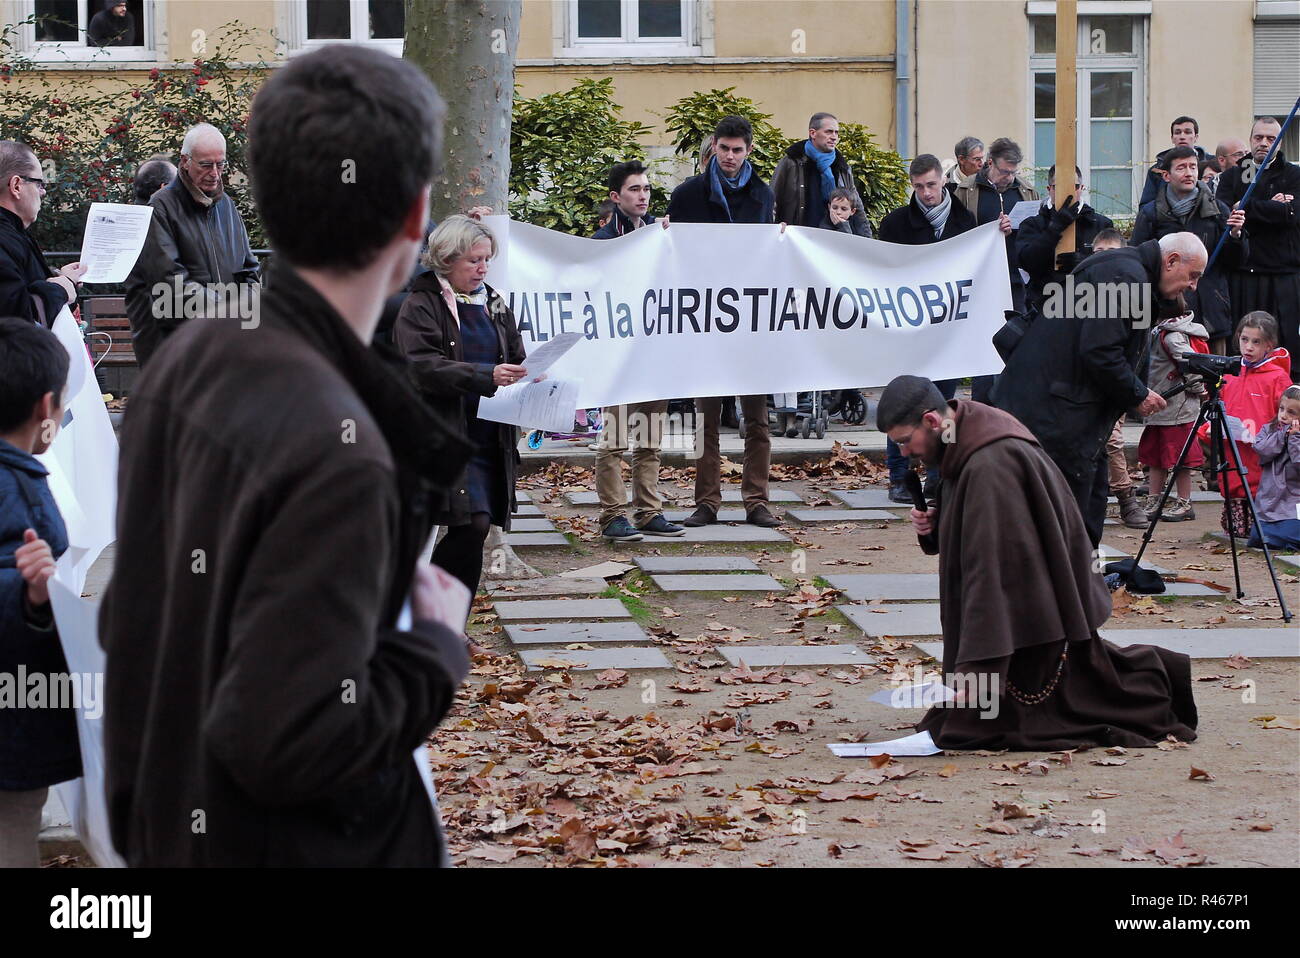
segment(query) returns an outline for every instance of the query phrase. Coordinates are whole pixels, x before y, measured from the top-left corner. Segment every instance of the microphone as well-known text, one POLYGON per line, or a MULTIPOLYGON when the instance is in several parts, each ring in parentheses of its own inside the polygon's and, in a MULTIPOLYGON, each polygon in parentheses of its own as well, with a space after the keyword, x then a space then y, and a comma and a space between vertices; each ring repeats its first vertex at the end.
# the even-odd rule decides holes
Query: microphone
MULTIPOLYGON (((916 471, 909 470, 904 481, 916 509, 923 513, 927 511, 927 505, 923 489, 922 481, 916 471)), ((925 535, 918 535, 918 542, 923 549, 929 553, 938 552, 938 544, 937 535, 934 531, 925 535)))

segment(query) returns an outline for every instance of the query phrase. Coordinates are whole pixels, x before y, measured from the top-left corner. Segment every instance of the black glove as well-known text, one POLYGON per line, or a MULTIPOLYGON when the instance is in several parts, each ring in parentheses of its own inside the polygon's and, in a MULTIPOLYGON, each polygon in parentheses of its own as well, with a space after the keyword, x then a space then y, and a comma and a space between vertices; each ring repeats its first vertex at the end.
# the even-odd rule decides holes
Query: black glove
POLYGON ((1070 273, 1085 259, 1087 254, 1079 251, 1074 251, 1058 254, 1056 260, 1056 268, 1059 273, 1066 274, 1070 273))
POLYGON ((1061 208, 1053 211, 1050 223, 1053 229, 1058 232, 1062 232, 1077 219, 1080 211, 1080 205, 1071 194, 1065 200, 1061 208))

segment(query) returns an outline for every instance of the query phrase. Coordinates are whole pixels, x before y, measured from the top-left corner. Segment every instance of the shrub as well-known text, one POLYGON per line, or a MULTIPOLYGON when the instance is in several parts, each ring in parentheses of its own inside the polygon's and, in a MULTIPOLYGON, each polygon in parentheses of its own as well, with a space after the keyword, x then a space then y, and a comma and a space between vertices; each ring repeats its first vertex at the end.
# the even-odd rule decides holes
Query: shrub
MULTIPOLYGON (((613 101, 613 78, 579 80, 571 89, 530 99, 515 96, 511 132, 510 213, 513 218, 547 228, 587 236, 595 230, 597 206, 609 195, 604 180, 615 163, 635 159, 645 161, 647 155, 639 140, 652 129, 642 123, 621 119, 621 107, 613 101)), ((662 209, 664 196, 657 186, 652 197, 652 208, 662 209)))
POLYGON ((221 129, 227 140, 227 189, 243 215, 254 249, 266 246, 246 182, 247 123, 251 100, 264 76, 266 63, 244 64, 238 55, 252 45, 254 31, 232 23, 221 28, 209 42, 209 53, 182 69, 151 69, 146 78, 112 73, 92 84, 55 86, 47 72, 20 54, 15 45, 19 25, 6 25, 0 36, 0 77, 5 89, 0 112, 0 138, 22 140, 34 149, 51 185, 33 232, 45 249, 79 251, 90 202, 131 202, 131 181, 138 164, 159 153, 175 159, 186 128, 205 121, 221 129))
POLYGON ((777 163, 789 142, 780 131, 770 123, 771 114, 763 113, 753 100, 733 95, 734 86, 690 95, 679 100, 665 113, 665 128, 673 139, 674 152, 678 155, 694 157, 698 169, 699 146, 704 136, 712 134, 718 122, 726 116, 735 115, 744 117, 750 121, 754 134, 753 151, 749 158, 755 172, 765 181, 769 181, 777 163))

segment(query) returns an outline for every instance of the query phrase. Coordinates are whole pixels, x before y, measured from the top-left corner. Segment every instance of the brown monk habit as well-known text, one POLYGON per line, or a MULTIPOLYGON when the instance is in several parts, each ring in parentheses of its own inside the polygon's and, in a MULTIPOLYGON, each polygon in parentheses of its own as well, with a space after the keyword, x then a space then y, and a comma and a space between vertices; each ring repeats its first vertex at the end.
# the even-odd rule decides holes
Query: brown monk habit
POLYGON ((1149 747, 1171 734, 1183 741, 1194 740, 1197 717, 1192 695, 1189 657, 1153 646, 1137 645, 1121 648, 1100 638, 1095 631, 1111 614, 1110 596, 1101 575, 1094 571, 1094 558, 1078 507, 1062 475, 1027 429, 1007 413, 979 403, 955 400, 955 441, 943 446, 941 469, 943 480, 938 522, 944 674, 997 676, 998 716, 990 719, 977 707, 934 707, 919 724, 944 749, 1007 748, 1017 750, 1055 750, 1087 745, 1149 747))

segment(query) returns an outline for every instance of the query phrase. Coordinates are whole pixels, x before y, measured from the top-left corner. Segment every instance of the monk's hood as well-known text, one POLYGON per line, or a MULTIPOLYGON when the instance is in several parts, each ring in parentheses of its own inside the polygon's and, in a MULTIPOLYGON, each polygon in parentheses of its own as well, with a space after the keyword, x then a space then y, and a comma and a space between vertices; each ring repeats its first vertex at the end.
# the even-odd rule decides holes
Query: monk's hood
POLYGON ((951 400, 948 405, 954 410, 955 427, 954 432, 955 441, 946 447, 941 464, 941 473, 944 479, 955 479, 971 455, 990 444, 1008 438, 1023 439, 1038 446, 1037 441, 1031 432, 1013 416, 997 408, 976 402, 964 400, 951 400))

